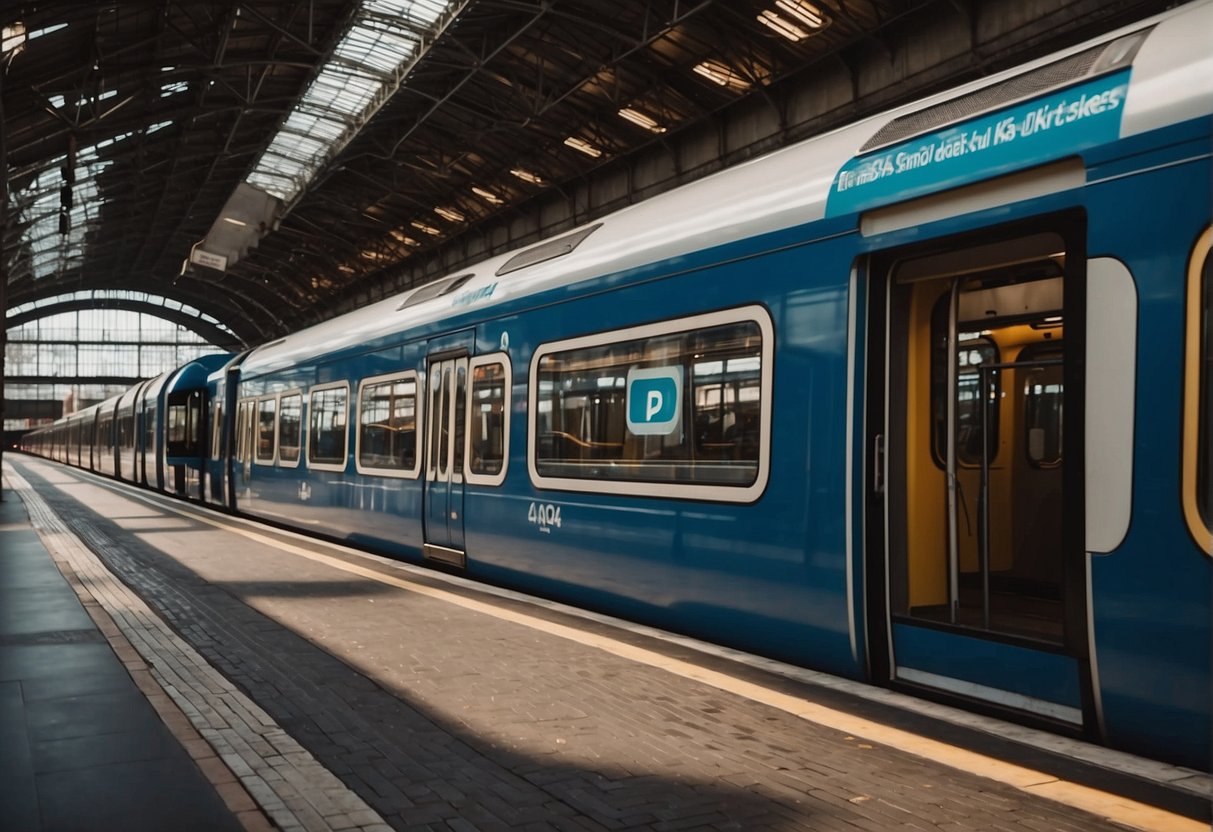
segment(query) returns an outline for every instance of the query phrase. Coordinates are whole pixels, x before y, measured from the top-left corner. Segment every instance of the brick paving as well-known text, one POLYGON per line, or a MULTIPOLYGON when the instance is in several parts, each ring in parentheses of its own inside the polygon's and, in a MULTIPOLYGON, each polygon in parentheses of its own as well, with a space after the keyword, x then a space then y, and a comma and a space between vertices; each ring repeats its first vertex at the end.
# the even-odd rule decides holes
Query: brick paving
POLYGON ((562 638, 304 560, 205 524, 182 519, 88 482, 48 484, 42 475, 62 470, 21 460, 18 464, 68 526, 159 614, 134 615, 132 626, 154 630, 161 615, 179 634, 160 664, 152 661, 188 714, 270 816, 285 828, 343 827, 452 830, 1000 830, 1006 832, 1119 828, 1095 816, 824 727, 738 696, 562 638), (192 684, 182 677, 187 648, 210 663, 192 684), (366 808, 354 808, 344 796, 353 792, 366 808), (326 782, 308 760, 332 774, 326 782))

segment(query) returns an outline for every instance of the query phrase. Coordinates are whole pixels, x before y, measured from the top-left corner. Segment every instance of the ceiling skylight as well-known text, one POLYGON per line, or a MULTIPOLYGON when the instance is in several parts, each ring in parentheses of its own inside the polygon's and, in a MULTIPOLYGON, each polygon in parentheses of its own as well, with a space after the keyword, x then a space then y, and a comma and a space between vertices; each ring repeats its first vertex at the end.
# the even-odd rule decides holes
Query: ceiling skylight
POLYGON ((822 29, 830 23, 830 19, 819 8, 805 0, 776 0, 776 6, 798 20, 802 24, 806 25, 813 29, 822 29))
POLYGON ((135 290, 109 289, 79 290, 43 298, 10 308, 6 313, 11 317, 19 316, 33 310, 78 301, 88 301, 95 304, 99 301, 125 301, 168 308, 197 318, 229 334, 233 334, 230 328, 212 316, 194 307, 163 296, 135 290))
POLYGON ((435 32, 469 0, 363 0, 350 26, 293 111, 288 116, 247 179, 247 182, 291 204, 328 160, 338 153, 400 86, 409 67, 435 32))
POLYGON ((808 37, 809 33, 794 23, 784 18, 772 10, 763 10, 758 17, 758 21, 781 36, 793 42, 797 42, 808 37))
MULTIPOLYGON (((30 267, 34 278, 45 278, 81 265, 83 260, 85 237, 98 217, 103 202, 97 184, 97 178, 113 161, 100 158, 99 152, 135 134, 127 131, 78 150, 71 173, 73 181, 65 181, 63 172, 68 161, 66 155, 49 160, 46 167, 29 186, 18 194, 16 201, 22 222, 29 224, 24 235, 30 251, 30 267)), ((146 128, 149 132, 168 123, 146 128)))

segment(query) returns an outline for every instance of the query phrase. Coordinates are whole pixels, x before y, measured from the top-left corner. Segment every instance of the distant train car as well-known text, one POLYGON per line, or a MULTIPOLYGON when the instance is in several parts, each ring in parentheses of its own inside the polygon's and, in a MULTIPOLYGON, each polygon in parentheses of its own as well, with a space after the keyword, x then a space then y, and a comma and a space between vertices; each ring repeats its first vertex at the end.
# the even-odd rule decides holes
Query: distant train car
POLYGON ((164 414, 157 435, 163 443, 160 447, 161 461, 157 467, 163 478, 161 487, 170 493, 198 500, 204 499, 204 480, 209 448, 210 413, 211 405, 207 383, 208 376, 231 359, 229 354, 216 354, 201 357, 174 372, 167 381, 161 395, 160 412, 164 414))
MULTIPOLYGON (((201 493, 232 510, 410 558, 461 568, 471 575, 840 674, 1020 719, 1174 762, 1209 767, 1211 679, 1210 342, 1211 151, 1213 3, 1189 5, 1067 51, 788 148, 628 208, 595 223, 253 350, 207 378, 212 430, 201 493)), ((113 442, 94 449, 113 468, 113 442)), ((116 412, 109 402, 98 407, 98 426, 116 412)))

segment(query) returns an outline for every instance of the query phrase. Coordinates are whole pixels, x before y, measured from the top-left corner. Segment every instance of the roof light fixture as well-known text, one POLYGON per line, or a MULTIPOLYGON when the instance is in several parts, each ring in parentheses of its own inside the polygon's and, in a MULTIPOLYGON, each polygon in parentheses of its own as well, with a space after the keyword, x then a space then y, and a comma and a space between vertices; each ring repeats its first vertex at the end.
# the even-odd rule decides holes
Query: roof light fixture
POLYGON ((829 24, 830 20, 817 6, 804 0, 776 0, 776 7, 786 12, 801 23, 814 29, 823 29, 829 24))
POLYGON ((644 113, 632 108, 623 108, 618 111, 619 116, 651 132, 658 134, 666 132, 666 128, 658 123, 657 121, 644 113))
POLYGON ((393 229, 388 233, 393 239, 400 243, 411 246, 415 246, 418 245, 417 241, 399 229, 393 229))
POLYGON ((248 226, 246 222, 236 218, 230 217, 222 217, 223 221, 238 227, 243 227, 248 226))
POLYGON ((452 222, 462 222, 465 220, 465 216, 461 213, 451 208, 441 207, 434 208, 434 212, 445 219, 452 222))
POLYGON ((596 146, 585 140, 575 136, 570 136, 565 139, 563 143, 567 146, 593 158, 598 158, 603 155, 603 151, 596 146))
POLYGON ((784 18, 774 11, 768 9, 761 12, 757 18, 758 21, 779 35, 794 43, 809 37, 809 33, 792 22, 784 18))
POLYGON ((542 185, 543 181, 540 176, 524 169, 518 168, 510 169, 511 174, 520 179, 531 184, 542 185))
POLYGON ((422 222, 414 220, 410 223, 412 227, 432 236, 439 236, 442 232, 438 229, 422 222))
POLYGON ((749 81, 723 62, 709 59, 702 62, 693 67, 693 71, 712 82, 721 86, 737 90, 747 89, 750 85, 749 81))
POLYGON ((504 199, 492 192, 474 185, 471 190, 477 196, 483 199, 493 205, 499 205, 504 204, 504 199))

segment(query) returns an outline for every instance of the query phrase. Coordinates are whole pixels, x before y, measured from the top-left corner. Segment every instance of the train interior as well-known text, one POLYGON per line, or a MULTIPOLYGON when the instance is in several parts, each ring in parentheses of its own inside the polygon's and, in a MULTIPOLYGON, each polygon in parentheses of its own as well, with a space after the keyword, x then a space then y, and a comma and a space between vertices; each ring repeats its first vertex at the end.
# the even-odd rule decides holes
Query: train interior
POLYGON ((537 461, 542 474, 579 476, 586 470, 611 479, 660 480, 669 479, 700 483, 746 484, 754 482, 758 470, 761 409, 762 347, 758 324, 746 322, 549 354, 541 359, 539 377, 537 461), (627 384, 630 370, 674 367, 684 381, 677 426, 667 431, 639 434, 628 428, 627 384))
POLYGON ((1065 449, 1065 240, 1058 234, 1040 234, 1008 243, 911 262, 893 272, 891 333, 906 347, 890 367, 896 396, 906 404, 900 426, 890 425, 890 457, 905 488, 891 490, 900 504, 891 514, 905 523, 905 534, 890 536, 890 611, 896 619, 917 623, 929 622, 1059 644, 1064 641, 1066 507, 1063 497, 1065 449))

